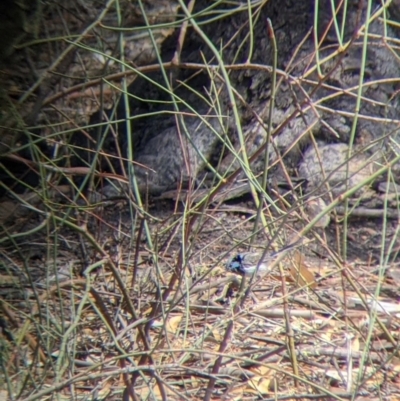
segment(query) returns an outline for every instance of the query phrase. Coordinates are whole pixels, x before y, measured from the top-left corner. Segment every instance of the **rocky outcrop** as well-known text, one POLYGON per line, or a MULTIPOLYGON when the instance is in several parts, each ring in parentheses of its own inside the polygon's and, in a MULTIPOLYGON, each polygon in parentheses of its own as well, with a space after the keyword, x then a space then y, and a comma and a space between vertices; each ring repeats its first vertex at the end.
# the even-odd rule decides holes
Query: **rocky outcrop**
MULTIPOLYGON (((84 162, 94 157, 101 161, 95 165, 99 176, 120 173, 132 163, 121 162, 120 156, 134 161, 134 174, 143 192, 159 194, 182 185, 209 187, 236 170, 235 178, 258 175, 263 169, 266 151, 269 159, 269 180, 284 183, 290 177, 305 180, 307 194, 323 195, 326 202, 365 180, 367 190, 379 187, 369 179, 380 167, 389 163, 394 181, 399 182, 398 146, 399 138, 399 104, 400 60, 397 43, 398 26, 389 22, 399 14, 399 1, 394 1, 384 10, 380 2, 374 2, 370 11, 367 2, 347 1, 345 11, 343 2, 335 1, 337 9, 333 11, 331 0, 319 1, 317 10, 314 2, 280 1, 273 0, 254 5, 250 13, 246 5, 224 2, 218 4, 198 0, 191 14, 179 10, 175 32, 164 40, 158 61, 163 61, 163 68, 153 66, 152 73, 137 69, 137 77, 114 109, 106 113, 111 122, 91 131, 94 141, 74 126, 74 140, 63 149, 63 154, 54 163, 64 172, 64 167, 90 167, 84 162), (267 25, 267 20, 271 21, 276 44, 276 50, 267 25), (277 54, 276 79, 274 84, 273 68, 275 49, 277 54), (271 141, 267 143, 267 131, 271 130, 271 141), (188 28, 182 23, 187 20, 188 28)), ((234 197, 248 190, 242 179, 239 186, 230 191, 225 187, 224 198, 234 197)), ((94 124, 104 117, 102 109, 91 118, 94 124)), ((114 187, 105 185, 105 194, 115 194, 114 187)), ((17 173, 8 174, 8 166, 5 175, 13 181, 17 173)), ((3 135, 7 153, 13 153, 3 135)), ((159 37, 154 42, 154 54, 160 41, 159 37)), ((60 135, 59 144, 70 138, 60 135)), ((32 173, 38 175, 39 168, 31 168, 32 173)), ((166 21, 170 32, 170 17, 166 21)), ((357 196, 366 191, 358 190, 357 196)))
MULTIPOLYGON (((279 1, 271 0, 260 8, 253 7, 251 25, 248 12, 233 4, 230 10, 215 9, 209 13, 200 13, 209 2, 198 1, 193 15, 203 34, 195 27, 188 29, 180 57, 180 64, 162 72, 139 76, 130 88, 129 107, 121 101, 117 116, 130 119, 136 176, 141 186, 157 192, 176 186, 178 182, 193 179, 201 181, 203 172, 213 168, 223 174, 243 166, 243 158, 249 158, 265 144, 269 123, 272 129, 272 141, 269 147, 270 164, 283 157, 289 172, 305 178, 311 191, 327 182, 336 188, 334 195, 339 195, 337 182, 345 180, 348 162, 351 176, 346 185, 355 185, 375 170, 375 164, 394 156, 393 144, 399 140, 399 109, 400 57, 393 43, 398 35, 380 17, 383 12, 378 2, 370 13, 356 1, 350 1, 345 11, 341 2, 337 2, 336 20, 329 1, 319 1, 317 10, 313 9, 313 2, 279 1), (267 19, 271 19, 277 46, 277 84, 274 92, 272 87, 273 43, 269 36, 266 23, 267 19), (246 153, 242 150, 238 134, 240 130, 244 133, 246 153), (231 91, 238 112, 235 116, 228 87, 231 91), (272 117, 269 121, 272 93, 274 97, 272 117), (216 51, 223 62, 226 75, 216 56, 216 51), (211 47, 204 37, 213 42, 211 47)), ((162 50, 162 61, 170 63, 177 48, 177 33, 166 40, 162 50)), ((125 124, 119 124, 119 146, 127 150, 128 142, 125 124)), ((262 171, 263 158, 257 157, 252 164, 252 173, 262 171)))

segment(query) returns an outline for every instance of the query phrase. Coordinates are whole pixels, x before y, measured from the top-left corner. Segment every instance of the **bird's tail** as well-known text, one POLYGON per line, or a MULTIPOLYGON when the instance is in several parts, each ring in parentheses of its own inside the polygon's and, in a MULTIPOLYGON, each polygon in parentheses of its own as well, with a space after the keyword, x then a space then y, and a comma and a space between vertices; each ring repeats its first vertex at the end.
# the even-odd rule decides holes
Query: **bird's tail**
POLYGON ((282 253, 296 248, 302 244, 303 242, 303 238, 300 238, 293 242, 272 253, 271 257, 272 256, 276 256, 282 253))

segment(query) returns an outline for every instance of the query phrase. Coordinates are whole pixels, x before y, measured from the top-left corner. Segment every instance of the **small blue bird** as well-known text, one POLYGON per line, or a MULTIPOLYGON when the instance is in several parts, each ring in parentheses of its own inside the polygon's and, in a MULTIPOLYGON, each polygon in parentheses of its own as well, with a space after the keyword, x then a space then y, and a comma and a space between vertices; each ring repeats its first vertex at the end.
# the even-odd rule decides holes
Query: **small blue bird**
POLYGON ((248 276, 253 274, 258 266, 258 273, 262 274, 268 272, 271 264, 277 257, 278 255, 282 253, 290 250, 297 246, 299 241, 297 241, 294 243, 286 246, 277 251, 270 253, 266 253, 263 258, 262 252, 253 252, 242 253, 238 254, 229 261, 226 266, 226 269, 230 272, 248 276))

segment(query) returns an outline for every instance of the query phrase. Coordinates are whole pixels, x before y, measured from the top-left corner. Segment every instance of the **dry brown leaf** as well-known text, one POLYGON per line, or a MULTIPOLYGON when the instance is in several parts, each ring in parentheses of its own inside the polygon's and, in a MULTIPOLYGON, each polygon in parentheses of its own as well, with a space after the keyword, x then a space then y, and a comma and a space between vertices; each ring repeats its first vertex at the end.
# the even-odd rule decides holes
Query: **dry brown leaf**
POLYGON ((270 388, 271 380, 265 378, 261 376, 254 376, 253 378, 249 380, 248 384, 250 388, 261 394, 267 394, 270 392, 270 388))
POLYGON ((315 277, 313 273, 308 269, 304 263, 304 256, 299 252, 295 252, 295 254, 292 261, 292 265, 289 272, 293 280, 297 287, 310 287, 311 289, 315 289, 317 285, 315 281, 315 277))
POLYGON ((260 366, 252 370, 257 374, 251 378, 248 382, 248 386, 254 391, 260 394, 266 394, 270 392, 271 386, 271 382, 275 376, 275 372, 274 370, 264 366, 260 366))
POLYGON ((218 342, 222 341, 223 337, 223 335, 221 333, 220 329, 213 329, 212 332, 213 335, 215 340, 217 340, 217 342, 218 342))
POLYGON ((391 371, 393 372, 400 373, 400 358, 394 357, 392 358, 391 371))
POLYGON ((357 336, 352 340, 351 345, 351 349, 353 352, 357 352, 360 351, 360 346, 359 337, 357 336))
POLYGON ((325 371, 325 376, 331 380, 329 385, 336 386, 338 385, 338 383, 342 383, 342 377, 346 377, 346 372, 341 372, 343 373, 338 372, 336 369, 329 369, 325 371))
POLYGON ((182 319, 182 315, 176 315, 178 316, 173 316, 167 320, 166 324, 165 326, 167 331, 171 333, 176 334, 178 330, 180 323, 182 319))
POLYGON ((110 394, 111 390, 111 385, 112 385, 110 381, 106 381, 106 382, 99 385, 96 390, 96 397, 93 397, 97 400, 102 401, 100 400, 105 400, 108 395, 110 394))
POLYGON ((329 327, 323 331, 325 332, 320 333, 320 338, 327 342, 333 341, 332 340, 334 333, 335 335, 335 330, 329 327))

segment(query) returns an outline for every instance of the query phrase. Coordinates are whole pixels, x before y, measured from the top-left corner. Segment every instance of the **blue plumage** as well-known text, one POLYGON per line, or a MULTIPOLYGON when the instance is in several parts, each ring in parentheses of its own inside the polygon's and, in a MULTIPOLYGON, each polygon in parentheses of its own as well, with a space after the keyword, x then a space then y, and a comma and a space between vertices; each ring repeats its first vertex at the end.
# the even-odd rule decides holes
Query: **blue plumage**
POLYGON ((232 258, 227 265, 227 270, 231 272, 237 273, 241 275, 252 275, 258 266, 258 272, 262 273, 268 271, 270 263, 271 263, 276 255, 276 253, 270 254, 266 254, 264 258, 261 261, 262 253, 241 253, 232 258))
POLYGON ((258 266, 258 273, 265 273, 269 271, 270 266, 277 256, 282 253, 294 248, 299 242, 295 242, 275 252, 270 253, 266 253, 263 257, 261 252, 256 252, 240 253, 235 256, 227 263, 226 268, 228 271, 242 275, 252 275, 258 266))

